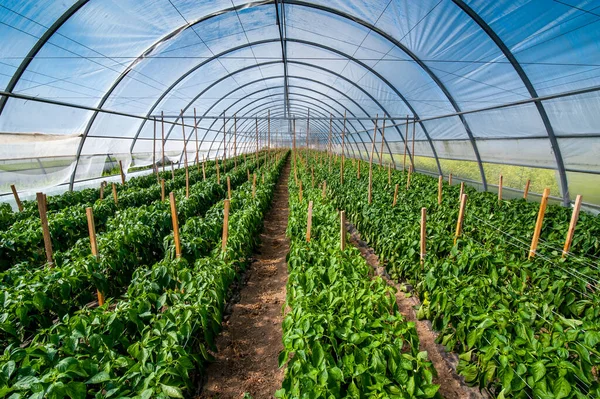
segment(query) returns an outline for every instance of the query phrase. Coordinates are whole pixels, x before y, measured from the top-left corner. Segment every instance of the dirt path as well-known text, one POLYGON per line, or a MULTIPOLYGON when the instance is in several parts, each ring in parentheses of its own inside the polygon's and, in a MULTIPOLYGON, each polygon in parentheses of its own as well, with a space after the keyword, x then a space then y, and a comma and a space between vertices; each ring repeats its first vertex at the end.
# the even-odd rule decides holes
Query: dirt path
POLYGON ((457 375, 455 371, 458 363, 458 356, 445 351, 444 347, 434 342, 438 335, 432 330, 431 323, 427 320, 417 320, 414 307, 420 304, 415 296, 407 297, 400 289, 400 285, 395 283, 386 272, 384 267, 380 265, 378 257, 367 243, 361 239, 360 234, 351 223, 347 223, 347 229, 350 234, 350 242, 359 249, 368 264, 374 268, 376 275, 381 276, 390 285, 397 288, 396 299, 400 312, 405 316, 407 320, 415 322, 420 344, 420 350, 428 352, 429 358, 432 362, 438 374, 433 383, 440 385, 439 393, 446 399, 471 399, 488 398, 486 394, 480 393, 478 389, 467 386, 462 378, 457 375))
POLYGON ((283 377, 283 369, 278 369, 278 355, 282 348, 282 306, 285 302, 287 275, 286 256, 289 250, 289 243, 285 235, 288 218, 288 189, 287 185, 291 163, 287 162, 275 191, 272 207, 265 217, 260 246, 246 274, 247 284, 241 288, 239 303, 233 306, 231 315, 223 324, 223 330, 217 341, 218 352, 216 356, 216 361, 207 368, 208 379, 199 398, 243 398, 245 393, 249 393, 253 399, 272 398, 275 391, 280 388, 283 377))

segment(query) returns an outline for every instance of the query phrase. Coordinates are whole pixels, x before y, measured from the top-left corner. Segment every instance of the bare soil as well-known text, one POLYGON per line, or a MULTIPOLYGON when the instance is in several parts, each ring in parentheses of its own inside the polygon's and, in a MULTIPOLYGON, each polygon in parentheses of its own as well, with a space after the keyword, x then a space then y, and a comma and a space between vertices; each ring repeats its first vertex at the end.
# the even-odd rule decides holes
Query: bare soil
POLYGON ((283 318, 282 307, 285 303, 287 276, 286 256, 289 250, 289 243, 285 235, 288 219, 288 191, 287 184, 290 171, 289 161, 284 169, 275 191, 272 207, 265 217, 261 243, 245 275, 246 285, 241 288, 239 302, 231 306, 231 315, 224 317, 223 330, 216 342, 218 350, 215 362, 210 364, 207 369, 207 380, 198 398, 242 398, 247 392, 253 399, 273 398, 274 392, 281 387, 284 370, 278 368, 278 354, 283 349, 282 340, 282 327, 283 318))
POLYGON ((445 399, 471 399, 488 398, 487 394, 480 392, 477 388, 469 387, 456 372, 458 361, 456 354, 446 352, 445 348, 435 342, 437 334, 432 328, 431 323, 427 320, 417 320, 415 308, 420 304, 415 296, 407 296, 400 285, 393 281, 387 273, 384 266, 380 265, 379 259, 372 248, 367 243, 361 239, 360 234, 353 224, 347 222, 346 228, 350 234, 350 242, 358 248, 369 265, 373 267, 375 274, 382 277, 388 284, 396 288, 396 299, 400 312, 406 319, 415 323, 419 339, 421 351, 427 351, 429 359, 433 364, 438 374, 434 379, 434 384, 440 384, 439 392, 445 399))

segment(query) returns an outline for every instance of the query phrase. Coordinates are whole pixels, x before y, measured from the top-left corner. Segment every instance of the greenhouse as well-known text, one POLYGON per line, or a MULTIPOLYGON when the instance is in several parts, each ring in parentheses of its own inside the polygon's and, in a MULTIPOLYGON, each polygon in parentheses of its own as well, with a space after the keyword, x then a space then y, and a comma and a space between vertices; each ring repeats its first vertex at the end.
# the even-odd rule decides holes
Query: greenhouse
POLYGON ((245 2, 234 0, 0 0, 0 342, 0 398, 491 398, 600 398, 600 2, 596 0, 261 0, 245 2))

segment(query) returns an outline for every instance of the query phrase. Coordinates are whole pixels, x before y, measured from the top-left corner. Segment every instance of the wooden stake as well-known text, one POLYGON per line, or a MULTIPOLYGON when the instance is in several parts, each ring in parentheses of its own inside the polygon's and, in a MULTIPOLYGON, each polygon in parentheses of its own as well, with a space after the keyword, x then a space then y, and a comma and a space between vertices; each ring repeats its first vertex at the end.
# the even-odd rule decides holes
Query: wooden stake
POLYGON ((442 201, 442 195, 443 181, 443 177, 441 174, 438 179, 438 205, 441 205, 442 201))
POLYGON ((528 195, 528 193, 530 186, 530 179, 528 179, 526 183, 526 184, 523 197, 525 199, 527 199, 528 195))
POLYGON ((185 170, 186 188, 186 199, 189 198, 189 174, 187 162, 185 166, 185 170))
POLYGON ((250 172, 248 168, 247 169, 247 174, 248 182, 252 181, 251 180, 250 172))
POLYGON ((227 247, 228 236, 229 218, 230 200, 225 200, 224 203, 224 217, 223 222, 222 243, 222 251, 225 252, 227 247))
POLYGON ((369 170, 368 193, 368 204, 372 204, 372 185, 373 173, 372 168, 375 143, 377 133, 378 115, 377 113, 374 126, 374 131, 372 141, 371 151, 369 161, 369 170))
POLYGON ((19 212, 23 212, 23 206, 21 201, 20 200, 18 193, 14 184, 10 186, 16 203, 19 210, 19 212))
POLYGON ((391 185, 391 163, 388 163, 388 185, 391 185))
POLYGON ((544 217, 550 191, 550 188, 545 188, 543 194, 541 201, 537 219, 529 253, 528 259, 532 259, 535 256, 538 243, 541 232, 544 217))
POLYGON ((448 179, 448 185, 451 186, 452 186, 452 180, 453 176, 452 173, 450 173, 448 179))
POLYGON ((464 193, 464 182, 461 182, 460 186, 459 201, 461 201, 462 197, 462 196, 464 193))
POLYGON ((312 217, 313 205, 313 201, 309 201, 308 210, 307 222, 306 241, 310 242, 311 235, 312 217))
POLYGON ((181 246, 179 232, 177 209, 176 203, 175 196, 174 192, 170 192, 169 196, 172 220, 176 253, 176 258, 181 258, 181 246))
POLYGON ((407 115, 406 120, 406 128, 404 138, 404 147, 403 166, 403 173, 406 169, 406 162, 407 150, 407 146, 409 130, 409 123, 408 121, 409 115, 407 115))
POLYGON ((413 125, 412 143, 411 158, 411 165, 413 168, 414 170, 415 160, 415 146, 416 126, 416 120, 414 120, 413 125))
POLYGON ((499 176, 498 197, 498 202, 500 205, 502 200, 503 180, 503 176, 501 173, 499 176))
POLYGON ((398 192, 399 184, 396 184, 393 198, 393 202, 392 206, 395 207, 397 202, 397 196, 398 192))
POLYGON ((165 200, 165 179, 163 178, 161 178, 161 201, 164 202, 165 200))
POLYGON ((456 229, 454 241, 455 246, 456 245, 458 237, 462 234, 462 229, 465 210, 467 198, 467 194, 462 194, 460 203, 459 212, 456 229))
POLYGON ((426 208, 423 207, 421 210, 421 217, 420 240, 420 259, 421 267, 423 267, 426 254, 426 212, 427 214, 426 208))
POLYGON ((205 162, 205 155, 203 155, 202 168, 203 177, 203 181, 207 180, 206 179, 205 162))
POLYGON ((100 199, 103 200, 104 198, 104 192, 105 182, 101 182, 100 187, 100 199))
POLYGON ((322 194, 322 198, 325 198, 326 196, 326 183, 328 182, 324 181, 323 183, 322 194))
POLYGON ((299 182, 299 202, 302 202, 303 200, 303 187, 301 179, 299 182))
POLYGON ((361 169, 361 163, 359 160, 357 163, 357 179, 361 180, 360 179, 361 169))
POLYGON ((344 166, 345 152, 344 148, 345 144, 345 139, 346 119, 346 110, 344 113, 344 117, 342 135, 342 143, 341 150, 342 156, 341 154, 340 173, 340 182, 343 186, 344 178, 344 166))
POLYGON ((345 251, 346 241, 346 226, 345 211, 341 211, 340 214, 340 247, 341 251, 345 251))
POLYGON ((116 184, 114 183, 112 183, 112 188, 113 198, 116 206, 118 206, 118 197, 116 188, 116 184))
POLYGON ((217 179, 217 183, 220 184, 220 173, 219 162, 218 158, 219 157, 215 158, 216 172, 217 179))
POLYGON ((40 217, 42 229, 47 262, 49 267, 54 267, 52 245, 48 223, 47 214, 44 195, 43 193, 36 193, 36 195, 40 217))
POLYGON ((409 169, 407 177, 407 181, 406 188, 408 191, 410 184, 412 169, 412 165, 409 165, 409 169))
POLYGON ((231 191, 230 176, 227 176, 227 185, 228 195, 228 199, 231 200, 231 191))
POLYGON ((195 162, 197 166, 197 171, 199 172, 200 170, 199 157, 199 151, 198 132, 198 126, 197 120, 196 109, 194 106, 194 130, 195 134, 196 150, 195 162))
MULTIPOLYGON (((90 239, 91 252, 94 257, 98 258, 99 256, 97 245, 95 224, 93 214, 93 207, 86 207, 86 214, 87 218, 89 235, 90 239)), ((98 303, 101 307, 104 303, 104 295, 97 289, 97 293, 98 303)))
POLYGON ((123 169, 122 162, 123 161, 119 160, 119 164, 121 180, 123 185, 125 185, 125 175, 123 169))
POLYGON ((562 257, 565 258, 569 252, 578 219, 582 202, 582 195, 577 195, 573 209, 572 214, 563 250, 562 257))
POLYGON ((255 198, 256 196, 256 173, 253 174, 252 192, 252 197, 255 198))
POLYGON ((314 190, 314 168, 315 167, 311 166, 311 175, 312 187, 314 190))

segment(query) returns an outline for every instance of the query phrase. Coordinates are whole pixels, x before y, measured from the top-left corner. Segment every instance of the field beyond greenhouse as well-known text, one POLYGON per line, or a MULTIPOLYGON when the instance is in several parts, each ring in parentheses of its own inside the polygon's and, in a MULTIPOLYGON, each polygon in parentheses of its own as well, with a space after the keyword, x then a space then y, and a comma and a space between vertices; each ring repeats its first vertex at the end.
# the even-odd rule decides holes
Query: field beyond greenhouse
POLYGON ((133 178, 121 184, 23 202, 21 213, 4 210, 0 234, 1 338, 4 350, 0 364, 0 398, 109 398, 194 397, 205 398, 319 398, 586 398, 599 396, 600 339, 599 302, 600 217, 547 203, 547 192, 541 203, 518 199, 504 199, 500 193, 480 192, 462 183, 394 168, 383 162, 367 162, 323 151, 266 149, 232 158, 198 163, 188 168, 133 178))

